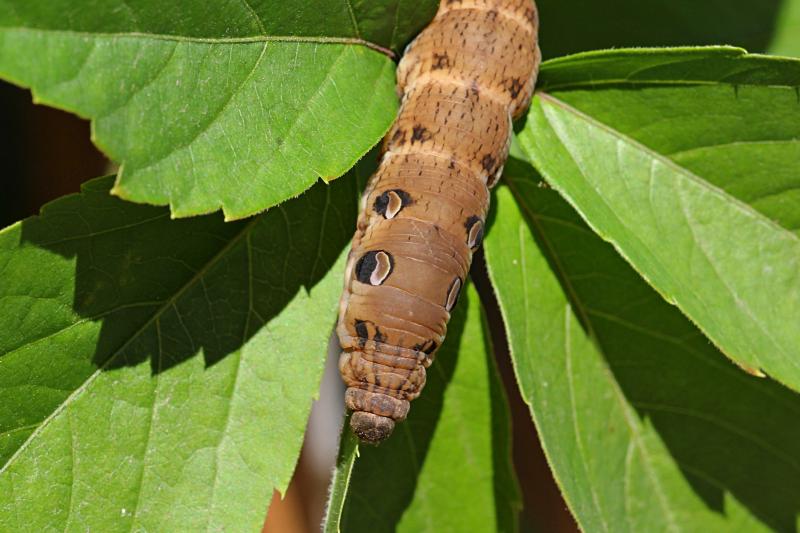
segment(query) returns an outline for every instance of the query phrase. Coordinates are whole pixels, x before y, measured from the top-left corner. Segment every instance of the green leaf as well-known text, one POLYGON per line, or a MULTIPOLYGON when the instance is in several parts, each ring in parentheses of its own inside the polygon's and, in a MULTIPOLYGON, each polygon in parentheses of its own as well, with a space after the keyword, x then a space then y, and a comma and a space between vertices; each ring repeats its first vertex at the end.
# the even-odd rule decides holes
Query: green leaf
POLYGON ((113 192, 125 199, 170 207, 175 218, 223 210, 227 219, 244 218, 306 191, 321 177, 327 181, 343 174, 381 138, 395 116, 394 64, 385 54, 362 45, 399 46, 430 18, 436 4, 431 0, 413 4, 397 0, 362 2, 316 0, 299 4, 270 1, 228 2, 218 6, 196 1, 164 6, 163 2, 144 0, 131 6, 109 1, 80 5, 68 0, 41 3, 18 0, 0 1, 0 76, 31 89, 37 102, 53 105, 92 119, 94 142, 121 166, 113 192))
POLYGON ((392 437, 378 447, 357 446, 346 424, 342 448, 335 473, 325 530, 329 532, 425 531, 515 531, 519 498, 510 455, 510 420, 505 396, 496 370, 477 292, 470 284, 450 323, 447 340, 437 354, 437 361, 430 367, 425 391, 413 404, 407 421, 398 425, 392 437))
POLYGON ((595 235, 554 191, 547 189, 528 166, 512 160, 506 168, 507 186, 497 190, 496 215, 489 230, 486 245, 487 262, 505 322, 518 381, 535 420, 547 457, 566 499, 584 531, 794 531, 800 511, 800 426, 795 423, 800 412, 800 396, 770 380, 751 377, 730 364, 678 310, 664 302, 608 245, 595 235))
POLYGON ((300 450, 312 397, 316 396, 341 283, 345 247, 352 234, 358 194, 355 179, 344 179, 331 186, 318 185, 308 193, 247 222, 225 224, 219 215, 172 222, 166 209, 125 203, 108 195, 111 177, 89 182, 81 194, 66 197, 45 207, 42 214, 0 232, 0 479, 0 531, 259 530, 273 487, 285 492, 300 450))
POLYGON ((670 1, 608 0, 602 2, 551 0, 536 0, 542 23, 540 32, 542 51, 547 59, 589 50, 626 47, 732 44, 761 52, 767 51, 777 37, 791 38, 787 16, 791 3, 797 4, 797 0, 771 0, 763 1, 741 0, 674 0, 670 1))
POLYGON ((800 0, 784 0, 781 7, 780 14, 773 39, 769 50, 771 53, 788 56, 800 56, 800 0))
POLYGON ((587 54, 552 62, 543 75, 548 90, 536 98, 519 141, 532 162, 602 237, 608 240, 669 301, 679 306, 726 355, 751 372, 763 371, 795 389, 800 389, 800 277, 800 214, 796 208, 800 199, 800 61, 746 55, 741 51, 723 48, 662 51, 627 51, 587 54))

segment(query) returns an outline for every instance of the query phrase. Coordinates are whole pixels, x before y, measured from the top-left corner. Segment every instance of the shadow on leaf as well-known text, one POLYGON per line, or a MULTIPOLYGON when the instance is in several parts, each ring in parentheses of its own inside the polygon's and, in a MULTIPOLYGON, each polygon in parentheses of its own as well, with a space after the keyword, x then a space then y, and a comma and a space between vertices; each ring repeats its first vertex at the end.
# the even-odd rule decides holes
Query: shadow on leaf
POLYGON ((537 0, 541 22, 541 48, 546 59, 589 50, 625 47, 729 44, 743 47, 752 52, 765 52, 773 41, 782 7, 792 0, 765 0, 758 2, 746 0, 713 0, 702 2, 679 0, 668 2, 643 2, 639 0, 612 0, 604 2, 566 2, 559 0, 537 0))
POLYGON ((171 221, 167 209, 129 203, 108 195, 113 178, 102 178, 86 183, 81 194, 66 197, 46 206, 40 215, 21 222, 21 240, 27 245, 49 250, 75 262, 72 310, 83 319, 103 322, 92 356, 93 364, 106 369, 139 364, 149 357, 154 374, 163 371, 201 352, 208 367, 240 348, 248 339, 282 312, 300 291, 310 292, 341 254, 352 236, 359 189, 357 181, 363 182, 373 164, 371 157, 358 170, 359 180, 350 175, 327 185, 320 183, 304 194, 249 220, 225 223, 220 214, 171 221))

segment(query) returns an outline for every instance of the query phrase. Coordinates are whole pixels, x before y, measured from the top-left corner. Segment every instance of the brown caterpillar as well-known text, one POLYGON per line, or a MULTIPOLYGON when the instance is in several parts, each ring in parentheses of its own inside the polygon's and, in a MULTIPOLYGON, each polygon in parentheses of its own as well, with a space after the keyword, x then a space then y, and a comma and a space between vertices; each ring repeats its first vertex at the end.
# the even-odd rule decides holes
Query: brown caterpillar
POLYGON ((403 98, 398 117, 384 140, 382 161, 362 197, 361 210, 348 261, 337 329, 342 351, 338 365, 346 386, 345 405, 352 411, 351 427, 361 440, 376 443, 389 437, 397 421, 403 420, 425 384, 426 370, 444 339, 447 324, 469 270, 473 253, 481 244, 489 201, 489 189, 497 182, 508 154, 512 117, 520 116, 531 98, 541 57, 538 45, 538 16, 532 0, 443 0, 433 21, 408 47, 397 69, 398 93, 403 98))

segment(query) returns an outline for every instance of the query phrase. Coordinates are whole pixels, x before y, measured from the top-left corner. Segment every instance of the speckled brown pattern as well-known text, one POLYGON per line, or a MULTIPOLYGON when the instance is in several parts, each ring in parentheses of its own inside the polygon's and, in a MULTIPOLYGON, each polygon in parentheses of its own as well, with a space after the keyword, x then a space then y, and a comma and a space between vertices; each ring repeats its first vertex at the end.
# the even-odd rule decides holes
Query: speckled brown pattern
POLYGON ((362 198, 361 211, 348 262, 337 330, 342 350, 338 367, 348 387, 345 398, 348 409, 354 410, 350 426, 363 441, 380 442, 390 435, 396 422, 405 419, 412 401, 424 387, 427 369, 444 338, 451 311, 466 280, 474 250, 480 245, 489 202, 489 188, 496 183, 507 157, 512 118, 520 115, 531 99, 540 60, 537 41, 538 19, 532 0, 442 0, 435 19, 408 47, 397 69, 398 91, 403 100, 397 120, 385 138, 383 157, 362 198))

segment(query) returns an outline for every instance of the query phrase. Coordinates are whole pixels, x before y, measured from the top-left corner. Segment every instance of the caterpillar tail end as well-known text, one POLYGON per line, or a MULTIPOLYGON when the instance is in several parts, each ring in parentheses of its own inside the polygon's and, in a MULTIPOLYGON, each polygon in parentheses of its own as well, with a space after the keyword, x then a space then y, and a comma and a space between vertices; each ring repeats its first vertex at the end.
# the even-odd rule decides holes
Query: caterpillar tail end
POLYGON ((360 440, 367 443, 377 445, 387 439, 392 433, 395 426, 395 421, 391 418, 364 411, 354 411, 351 417, 350 422, 351 429, 360 440))
POLYGON ((345 394, 345 405, 352 413, 350 420, 351 429, 361 441, 372 444, 379 444, 391 435, 397 422, 405 419, 410 406, 408 401, 395 398, 385 394, 361 389, 357 387, 349 387, 345 394))

